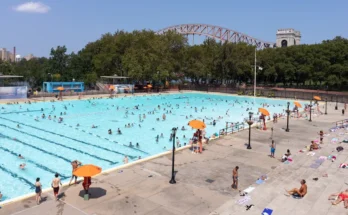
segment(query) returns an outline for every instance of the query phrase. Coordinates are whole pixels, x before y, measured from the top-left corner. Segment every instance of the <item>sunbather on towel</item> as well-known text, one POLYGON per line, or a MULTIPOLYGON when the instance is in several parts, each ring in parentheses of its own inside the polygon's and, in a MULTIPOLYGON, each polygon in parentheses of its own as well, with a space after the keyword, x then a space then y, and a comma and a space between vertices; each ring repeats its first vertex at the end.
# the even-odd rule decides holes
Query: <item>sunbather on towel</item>
POLYGON ((310 150, 311 151, 319 149, 319 148, 318 144, 313 141, 311 141, 310 150))
POLYGON ((328 200, 332 200, 332 197, 336 197, 337 195, 337 199, 334 201, 332 201, 332 205, 336 205, 343 201, 344 202, 344 206, 347 210, 348 206, 348 189, 345 190, 345 191, 338 193, 331 194, 328 199, 328 200))
POLYGON ((304 197, 305 196, 307 192, 307 187, 306 182, 303 178, 300 183, 301 183, 301 185, 300 189, 294 188, 288 191, 287 189, 286 191, 288 196, 293 195, 297 195, 301 197, 304 197))

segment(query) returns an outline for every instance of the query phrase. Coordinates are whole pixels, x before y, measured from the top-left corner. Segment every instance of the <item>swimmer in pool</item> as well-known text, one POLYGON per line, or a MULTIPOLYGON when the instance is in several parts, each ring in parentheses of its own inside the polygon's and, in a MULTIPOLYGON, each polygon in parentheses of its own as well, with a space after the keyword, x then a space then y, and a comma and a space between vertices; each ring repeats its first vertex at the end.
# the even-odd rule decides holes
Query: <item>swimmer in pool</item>
POLYGON ((121 130, 119 129, 121 128, 118 128, 117 132, 120 136, 122 134, 121 130))
POLYGON ((19 153, 18 158, 23 159, 25 158, 20 154, 19 153))
POLYGON ((162 132, 160 136, 162 139, 164 137, 162 132))
POLYGON ((26 165, 27 164, 23 163, 19 165, 19 168, 23 170, 24 170, 24 169, 26 165))
POLYGON ((20 126, 21 125, 17 124, 17 128, 20 128, 20 126))
POLYGON ((129 147, 133 147, 132 142, 130 142, 129 145, 129 147))
POLYGON ((112 134, 112 130, 110 128, 108 131, 109 136, 110 135, 112 134))
POLYGON ((138 142, 136 144, 137 149, 138 147, 139 149, 139 145, 140 146, 138 142))

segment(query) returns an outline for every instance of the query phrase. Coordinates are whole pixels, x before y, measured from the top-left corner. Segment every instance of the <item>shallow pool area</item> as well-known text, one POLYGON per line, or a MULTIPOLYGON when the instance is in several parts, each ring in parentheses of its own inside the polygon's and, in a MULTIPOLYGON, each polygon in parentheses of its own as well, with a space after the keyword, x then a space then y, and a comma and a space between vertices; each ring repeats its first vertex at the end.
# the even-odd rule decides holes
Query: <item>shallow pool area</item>
MULTIPOLYGON (((43 189, 51 187, 51 182, 56 172, 60 174, 63 182, 69 182, 71 175, 71 161, 78 160, 84 164, 93 164, 101 167, 105 170, 122 165, 124 156, 129 156, 129 162, 141 159, 167 151, 173 146, 169 140, 172 127, 178 127, 177 135, 179 143, 183 146, 188 143, 194 132, 187 124, 190 120, 197 119, 204 120, 207 125, 206 136, 210 136, 226 126, 226 122, 242 123, 250 111, 256 115, 259 108, 264 106, 271 113, 284 113, 288 100, 282 100, 225 95, 206 93, 179 93, 177 94, 161 94, 141 96, 129 96, 125 97, 81 100, 71 100, 56 102, 37 102, 6 105, 0 105, 0 191, 3 195, 2 201, 10 199, 34 192, 35 179, 40 176, 43 189), (18 167, 21 163, 27 164, 23 170, 18 167), (25 159, 18 158, 20 153, 25 159), (107 133, 110 128, 113 134, 107 133), (64 118, 60 123, 59 117, 64 118), (118 128, 122 134, 117 133, 118 128), (217 122, 213 126, 213 120, 217 122)), ((291 109, 295 105, 291 104, 291 109)))

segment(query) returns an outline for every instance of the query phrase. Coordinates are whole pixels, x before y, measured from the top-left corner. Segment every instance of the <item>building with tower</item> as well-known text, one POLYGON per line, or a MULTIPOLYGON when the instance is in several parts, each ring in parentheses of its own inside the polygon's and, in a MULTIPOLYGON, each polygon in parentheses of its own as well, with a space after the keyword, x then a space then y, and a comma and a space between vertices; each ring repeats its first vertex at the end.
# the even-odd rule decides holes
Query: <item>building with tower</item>
POLYGON ((300 44, 301 36, 301 35, 300 31, 297 31, 293 29, 289 28, 290 29, 278 29, 276 36, 276 47, 286 47, 300 44))

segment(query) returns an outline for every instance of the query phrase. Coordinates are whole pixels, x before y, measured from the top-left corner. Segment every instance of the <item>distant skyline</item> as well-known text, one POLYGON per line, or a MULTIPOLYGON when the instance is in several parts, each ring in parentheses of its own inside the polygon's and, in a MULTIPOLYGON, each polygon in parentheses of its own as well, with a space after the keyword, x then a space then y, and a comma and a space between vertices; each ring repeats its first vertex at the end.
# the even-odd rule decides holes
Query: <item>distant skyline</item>
POLYGON ((277 29, 286 28, 293 28, 302 32, 301 44, 308 44, 319 43, 324 40, 332 39, 336 36, 348 37, 348 28, 346 22, 348 15, 346 11, 348 7, 348 1, 340 0, 333 1, 313 0, 274 1, 270 0, 250 0, 246 1, 224 0, 217 1, 195 0, 178 0, 174 1, 156 0, 142 1, 138 0, 128 1, 104 0, 97 1, 93 0, 61 0, 57 1, 53 0, 29 1, 19 0, 1 0, 0 9, 2 20, 0 39, 0 46, 12 52, 13 46, 17 47, 17 52, 23 56, 30 54, 48 57, 51 48, 60 45, 66 45, 68 52, 76 52, 82 49, 88 42, 92 42, 100 38, 103 33, 113 33, 119 29, 129 31, 146 29, 157 30, 177 24, 202 23, 220 26, 235 30, 265 41, 275 42, 277 29))

